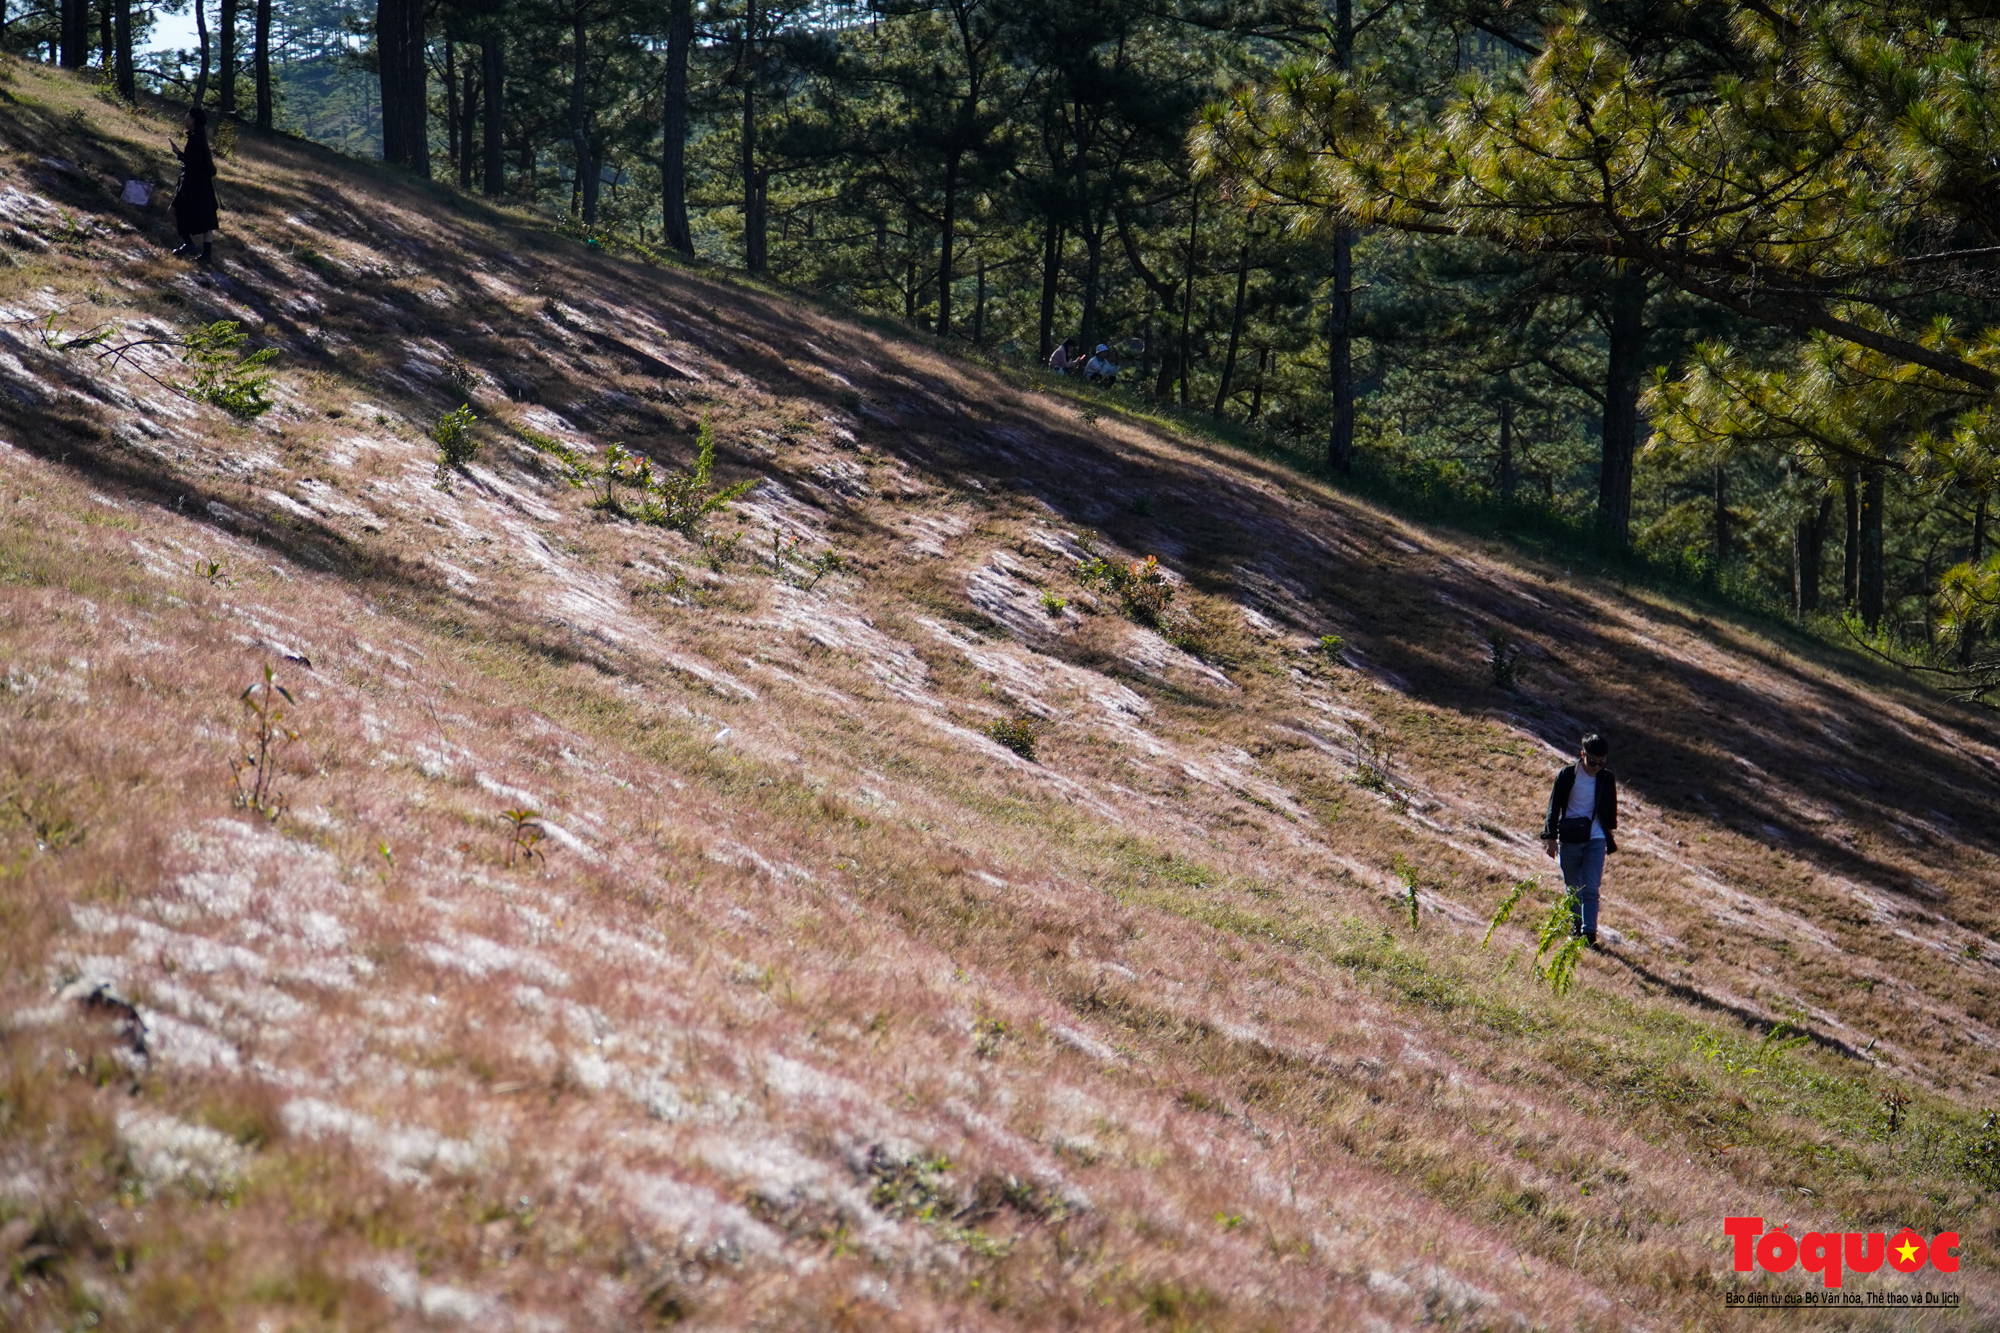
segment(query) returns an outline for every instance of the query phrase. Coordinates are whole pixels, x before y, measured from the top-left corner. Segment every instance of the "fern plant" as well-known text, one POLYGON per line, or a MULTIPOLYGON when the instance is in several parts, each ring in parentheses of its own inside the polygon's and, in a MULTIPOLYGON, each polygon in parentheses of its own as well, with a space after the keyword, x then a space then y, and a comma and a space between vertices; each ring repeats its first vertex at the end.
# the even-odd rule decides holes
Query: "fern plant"
POLYGON ((274 405, 263 392, 271 377, 262 369, 277 357, 277 350, 271 347, 244 356, 239 349, 246 338, 235 321, 215 321, 192 333, 182 344, 181 357, 192 373, 186 391, 188 396, 214 405, 240 419, 255 419, 274 405))
MULTIPOLYGON (((1566 996, 1575 984, 1577 966, 1588 942, 1575 932, 1580 903, 1574 891, 1566 886, 1537 927, 1537 947, 1533 969, 1535 975, 1545 981, 1556 996, 1566 996)), ((1530 876, 1515 883, 1501 903, 1480 946, 1486 948, 1497 929, 1506 922, 1526 896, 1540 885, 1540 876, 1530 876)))

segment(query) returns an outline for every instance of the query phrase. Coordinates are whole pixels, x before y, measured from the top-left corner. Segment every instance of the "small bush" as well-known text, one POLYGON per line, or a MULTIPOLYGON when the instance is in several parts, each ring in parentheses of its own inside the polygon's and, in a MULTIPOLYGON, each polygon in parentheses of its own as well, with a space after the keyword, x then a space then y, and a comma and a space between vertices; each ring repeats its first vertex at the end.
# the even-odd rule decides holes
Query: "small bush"
POLYGON ((466 403, 442 416, 430 429, 429 436, 438 447, 437 481, 440 486, 447 484, 450 471, 463 469, 477 454, 480 444, 471 431, 477 419, 466 403))
POLYGON ((1420 923, 1419 872, 1414 864, 1398 852, 1393 861, 1394 870, 1403 883, 1409 925, 1414 930, 1418 928, 1420 923))
POLYGON ((689 471, 669 474, 650 483, 640 515, 642 521, 674 529, 699 540, 699 529, 709 515, 750 491, 758 483, 756 477, 718 490, 710 489, 715 445, 709 421, 704 417, 698 430, 696 462, 689 471))
POLYGON ((1386 734, 1349 720, 1351 751, 1356 772, 1348 780, 1358 787, 1385 795, 1400 803, 1402 799, 1394 781, 1392 771, 1394 757, 1386 734))
POLYGON ((1126 564, 1093 556, 1077 566, 1076 577, 1085 587, 1095 587, 1119 597, 1127 614, 1133 619, 1149 626, 1158 627, 1174 595, 1174 589, 1154 556, 1126 564))
POLYGON ((1316 649, 1318 653, 1329 661, 1337 663, 1344 648, 1344 637, 1334 634, 1328 634, 1320 637, 1317 642, 1316 649))
POLYGON ((986 728, 986 733, 990 738, 1032 763, 1036 757, 1036 736, 1031 724, 1025 719, 997 719, 986 728))
POLYGON ((1045 612, 1052 617, 1060 616, 1067 607, 1067 600, 1055 595, 1052 591, 1044 590, 1040 595, 1040 602, 1045 612))

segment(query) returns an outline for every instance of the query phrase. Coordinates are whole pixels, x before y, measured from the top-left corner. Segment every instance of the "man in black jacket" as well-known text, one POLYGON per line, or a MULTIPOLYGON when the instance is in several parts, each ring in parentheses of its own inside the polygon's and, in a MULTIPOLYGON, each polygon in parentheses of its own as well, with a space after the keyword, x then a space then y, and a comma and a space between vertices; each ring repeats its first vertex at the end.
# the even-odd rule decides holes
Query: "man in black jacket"
POLYGON ((1605 765, 1609 743, 1596 732, 1582 738, 1578 763, 1563 768, 1555 778, 1542 836, 1546 853, 1559 861, 1565 885, 1575 894, 1577 903, 1572 932, 1596 946, 1600 886, 1606 854, 1614 850, 1617 821, 1616 777, 1605 765))

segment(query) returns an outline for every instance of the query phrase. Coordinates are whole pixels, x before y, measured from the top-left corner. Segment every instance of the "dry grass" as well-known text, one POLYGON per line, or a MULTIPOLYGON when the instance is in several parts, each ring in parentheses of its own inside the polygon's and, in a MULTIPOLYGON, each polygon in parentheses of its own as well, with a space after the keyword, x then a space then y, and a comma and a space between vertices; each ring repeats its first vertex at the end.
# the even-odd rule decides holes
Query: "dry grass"
POLYGON ((1974 1320, 1996 1309, 1995 1212, 1965 1153, 1996 1090, 1994 728, 1768 633, 1407 527, 1205 441, 1075 414, 931 352, 736 284, 589 255, 482 204, 247 131, 221 179, 228 226, 218 272, 194 274, 161 254, 162 217, 116 205, 116 182, 163 172, 159 118, 115 111, 49 71, 5 64, 2 305, 15 317, 182 328, 230 317, 279 350, 274 411, 249 425, 10 325, 0 335, 0 958, 0 1247, 13 1247, 0 1309, 18 1327, 517 1327, 1300 1329, 1390 1326, 1720 1327, 1728 1212, 1816 1227, 1959 1229, 1974 1320), (1532 840, 1556 751, 1587 725, 1612 731, 1628 804, 1600 954, 1565 1001, 1527 977, 1522 924, 1476 946, 1506 885, 1549 868, 1532 840), (762 480, 699 539, 609 518, 534 443, 553 438, 586 463, 614 442, 681 469, 705 415, 722 441, 718 481, 762 480), (248 733, 239 694, 269 664, 296 699, 275 821, 231 805, 230 763, 248 733), (1176 647, 1076 571, 1088 555, 1160 562, 1199 628, 1176 647), (448 491, 436 488, 431 425, 469 400, 482 450, 448 491), (1488 633, 1503 623, 1526 655, 1519 691, 1491 687, 1488 633), (545 839, 521 856, 504 811, 535 811, 545 839), (990 738, 1002 720, 1030 728, 1035 763, 990 738), (1396 857, 1414 865, 1424 913, 1409 927, 1396 857), (1893 1135, 1878 1100, 1893 1085, 1914 1099, 1893 1135), (811 584, 783 551, 847 563, 811 584), (1765 1042, 1781 1020, 1812 1038, 1794 1051, 1765 1042))

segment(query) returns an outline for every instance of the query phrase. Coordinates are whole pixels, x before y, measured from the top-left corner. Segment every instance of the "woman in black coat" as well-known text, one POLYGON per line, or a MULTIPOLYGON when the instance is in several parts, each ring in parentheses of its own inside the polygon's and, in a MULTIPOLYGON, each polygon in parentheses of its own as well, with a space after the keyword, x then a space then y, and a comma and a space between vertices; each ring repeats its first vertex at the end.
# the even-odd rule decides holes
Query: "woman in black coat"
POLYGON ((196 243, 200 243, 200 259, 212 258, 212 241, 219 224, 218 215, 219 207, 214 186, 216 168, 206 136, 206 113, 197 106, 187 113, 188 138, 185 148, 170 146, 181 163, 181 173, 170 211, 183 243, 173 253, 177 255, 194 255, 196 243))

